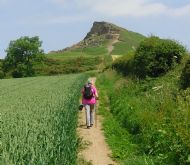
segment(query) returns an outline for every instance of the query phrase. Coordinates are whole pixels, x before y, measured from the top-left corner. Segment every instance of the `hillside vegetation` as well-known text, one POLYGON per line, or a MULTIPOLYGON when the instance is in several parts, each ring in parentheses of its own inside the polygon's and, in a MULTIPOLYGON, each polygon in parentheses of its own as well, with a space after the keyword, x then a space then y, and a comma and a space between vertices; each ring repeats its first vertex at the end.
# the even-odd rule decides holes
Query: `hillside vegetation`
POLYGON ((174 41, 168 40, 163 40, 156 37, 152 36, 144 40, 139 46, 136 51, 129 56, 123 57, 114 62, 112 67, 122 74, 122 76, 113 71, 108 71, 99 75, 98 81, 98 85, 102 99, 101 112, 105 117, 104 127, 107 140, 113 152, 113 157, 121 162, 121 164, 142 164, 150 164, 185 165, 190 163, 190 140, 189 136, 190 128, 190 123, 189 119, 190 115, 189 108, 189 87, 185 86, 186 91, 180 88, 184 84, 184 80, 187 83, 189 72, 189 55, 185 55, 185 48, 181 45, 174 41), (109 108, 109 112, 105 110, 109 108), (127 77, 122 77, 123 75, 127 77))
POLYGON ((45 58, 42 62, 34 63, 34 68, 36 75, 51 75, 64 74, 77 73, 89 71, 93 70, 97 70, 100 64, 103 60, 103 58, 99 56, 87 57, 89 56, 82 56, 72 57, 73 56, 69 57, 45 58))
POLYGON ((111 55, 128 55, 128 53, 135 51, 139 44, 139 43, 145 39, 145 36, 142 35, 138 33, 133 32, 123 29, 123 30, 119 32, 119 42, 118 42, 114 44, 114 48, 112 52, 111 51, 111 55))

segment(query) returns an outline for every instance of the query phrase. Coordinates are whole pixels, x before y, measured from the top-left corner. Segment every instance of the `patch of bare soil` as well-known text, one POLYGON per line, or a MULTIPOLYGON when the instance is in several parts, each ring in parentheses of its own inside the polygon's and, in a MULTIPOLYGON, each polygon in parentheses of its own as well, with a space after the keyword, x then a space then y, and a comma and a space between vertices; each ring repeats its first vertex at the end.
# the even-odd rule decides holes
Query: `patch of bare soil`
POLYGON ((119 34, 115 34, 114 38, 113 39, 108 45, 107 50, 108 48, 108 53, 111 54, 112 50, 113 52, 114 46, 113 45, 118 42, 119 42, 118 38, 119 40, 119 34))

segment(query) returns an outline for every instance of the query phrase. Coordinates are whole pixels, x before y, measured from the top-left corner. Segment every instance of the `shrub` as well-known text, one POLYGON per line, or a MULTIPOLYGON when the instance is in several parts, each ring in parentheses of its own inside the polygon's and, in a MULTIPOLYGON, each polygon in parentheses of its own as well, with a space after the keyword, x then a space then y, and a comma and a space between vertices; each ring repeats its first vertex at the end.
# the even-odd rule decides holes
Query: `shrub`
POLYGON ((26 66, 23 64, 19 64, 18 63, 17 68, 16 67, 12 73, 12 76, 15 78, 19 78, 27 76, 26 75, 26 66))
POLYGON ((157 77, 164 74, 170 70, 177 64, 181 62, 182 56, 185 52, 185 48, 181 45, 175 41, 167 39, 161 39, 157 37, 153 36, 152 36, 142 41, 144 42, 141 42, 135 53, 134 62, 134 71, 136 75, 140 78, 144 78, 147 76, 153 77, 157 77))
POLYGON ((0 79, 3 79, 5 75, 3 71, 1 69, 0 71, 0 79))
POLYGON ((128 75, 132 73, 133 73, 133 63, 134 53, 131 53, 125 56, 123 56, 115 60, 112 64, 112 69, 114 69, 119 72, 120 72, 124 75, 128 75))
POLYGON ((181 88, 184 89, 188 88, 189 86, 190 88, 190 59, 189 59, 186 64, 183 70, 182 69, 182 73, 180 79, 181 88))

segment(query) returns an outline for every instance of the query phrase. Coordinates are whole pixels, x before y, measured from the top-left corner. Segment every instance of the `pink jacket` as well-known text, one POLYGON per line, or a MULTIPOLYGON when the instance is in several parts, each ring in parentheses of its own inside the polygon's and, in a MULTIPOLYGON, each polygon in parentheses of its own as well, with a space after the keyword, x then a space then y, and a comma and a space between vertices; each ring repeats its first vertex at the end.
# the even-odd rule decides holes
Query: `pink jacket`
MULTIPOLYGON (((86 98, 82 97, 82 104, 87 104, 91 105, 92 104, 96 104, 96 98, 95 97, 97 92, 96 87, 92 86, 92 90, 94 95, 91 99, 84 99, 86 98)), ((84 93, 84 89, 82 89, 81 93, 82 91, 82 95, 84 93)))

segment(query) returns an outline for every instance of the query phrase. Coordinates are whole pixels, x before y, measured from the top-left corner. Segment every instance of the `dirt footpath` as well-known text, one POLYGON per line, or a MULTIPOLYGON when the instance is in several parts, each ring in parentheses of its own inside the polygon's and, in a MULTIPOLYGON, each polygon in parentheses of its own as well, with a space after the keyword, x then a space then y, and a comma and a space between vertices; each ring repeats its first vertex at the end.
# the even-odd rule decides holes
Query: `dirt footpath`
MULTIPOLYGON (((112 161, 110 157, 111 153, 105 141, 105 140, 102 129, 101 121, 101 117, 99 116, 97 116, 97 118, 95 120, 94 126, 89 129, 86 128, 85 112, 84 108, 79 114, 78 129, 77 128, 78 134, 82 139, 82 143, 85 144, 87 144, 86 148, 81 151, 78 156, 81 157, 83 157, 86 162, 88 162, 88 164, 97 165, 115 165, 116 163, 112 161)), ((94 83, 96 79, 94 77, 93 79, 94 83)))
POLYGON ((107 48, 109 54, 111 54, 112 50, 113 52, 114 46, 113 45, 118 42, 119 42, 119 37, 120 35, 119 34, 115 34, 114 37, 108 45, 107 48))

